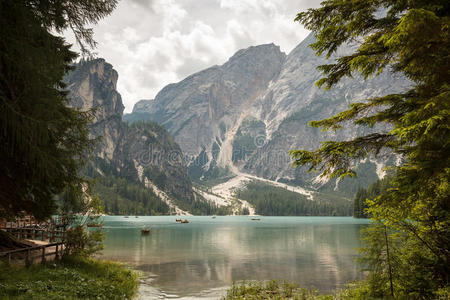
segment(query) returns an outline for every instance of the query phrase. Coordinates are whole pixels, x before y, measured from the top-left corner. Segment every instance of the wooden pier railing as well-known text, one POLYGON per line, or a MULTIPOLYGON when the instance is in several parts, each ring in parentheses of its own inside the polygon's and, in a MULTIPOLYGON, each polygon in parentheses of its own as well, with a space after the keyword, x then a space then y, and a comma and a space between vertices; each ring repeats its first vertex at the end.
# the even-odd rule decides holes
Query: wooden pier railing
POLYGON ((41 258, 41 263, 45 263, 47 260, 46 256, 54 255, 56 260, 61 256, 64 245, 62 241, 53 243, 25 248, 8 251, 0 252, 0 259, 5 260, 9 265, 13 259, 25 260, 25 265, 30 266, 34 262, 36 258, 41 258), (55 249, 48 249, 53 247, 55 249))
POLYGON ((20 240, 23 239, 32 239, 34 240, 39 239, 43 241, 49 240, 49 242, 62 241, 65 239, 66 232, 63 230, 51 229, 47 228, 43 229, 39 228, 27 228, 21 227, 19 228, 13 227, 0 228, 0 230, 6 231, 20 240))

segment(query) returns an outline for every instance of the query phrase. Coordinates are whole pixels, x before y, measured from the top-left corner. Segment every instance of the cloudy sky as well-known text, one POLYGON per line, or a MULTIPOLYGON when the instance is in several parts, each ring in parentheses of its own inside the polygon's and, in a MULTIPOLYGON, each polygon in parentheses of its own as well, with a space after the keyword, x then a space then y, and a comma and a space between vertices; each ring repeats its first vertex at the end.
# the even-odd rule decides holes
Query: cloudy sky
MULTIPOLYGON (((118 89, 122 96, 126 112, 131 112, 135 102, 142 99, 151 99, 167 84, 179 81, 191 74, 213 65, 222 64, 238 50, 246 47, 272 42, 280 46, 282 51, 288 53, 309 33, 298 23, 293 21, 297 13, 308 8, 319 6, 321 0, 121 0, 115 11, 109 16, 94 27, 95 36, 98 46, 95 52, 112 64, 119 74, 118 89)), ((66 33, 68 41, 73 42, 71 35, 66 33)))

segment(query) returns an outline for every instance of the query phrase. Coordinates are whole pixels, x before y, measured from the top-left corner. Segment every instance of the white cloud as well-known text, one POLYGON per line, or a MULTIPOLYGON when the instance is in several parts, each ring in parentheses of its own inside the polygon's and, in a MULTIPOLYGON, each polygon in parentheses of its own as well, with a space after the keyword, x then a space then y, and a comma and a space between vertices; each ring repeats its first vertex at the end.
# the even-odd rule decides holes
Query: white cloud
MULTIPOLYGON (((273 42, 281 47, 282 51, 289 52, 307 35, 307 31, 299 24, 293 21, 296 13, 309 7, 318 6, 320 0, 307 1, 301 0, 198 0, 194 1, 184 0, 122 0, 112 15, 101 21, 94 29, 98 45, 96 52, 108 62, 112 64, 119 74, 118 89, 122 96, 126 112, 130 112, 135 102, 141 99, 154 98, 157 92, 169 83, 176 82, 193 73, 216 64, 222 64, 238 50, 249 46, 273 42)), ((68 33, 68 39, 73 40, 68 33)))

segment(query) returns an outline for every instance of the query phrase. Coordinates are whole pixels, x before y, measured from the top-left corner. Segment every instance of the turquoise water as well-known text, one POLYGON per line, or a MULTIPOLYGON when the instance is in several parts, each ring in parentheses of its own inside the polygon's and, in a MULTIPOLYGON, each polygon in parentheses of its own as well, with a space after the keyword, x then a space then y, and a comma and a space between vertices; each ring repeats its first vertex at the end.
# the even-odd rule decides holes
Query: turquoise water
POLYGON ((349 217, 260 217, 261 221, 253 221, 247 216, 218 216, 214 219, 210 217, 182 217, 190 220, 189 224, 177 224, 174 216, 127 218, 120 216, 111 216, 104 219, 106 237, 103 258, 127 263, 136 269, 144 271, 149 276, 141 282, 140 298, 219 298, 233 281, 246 280, 264 280, 275 279, 296 282, 305 287, 314 286, 324 293, 362 276, 354 260, 360 247, 359 230, 367 225, 368 221, 349 217), (152 229, 149 235, 142 235, 140 229, 149 225, 152 229))

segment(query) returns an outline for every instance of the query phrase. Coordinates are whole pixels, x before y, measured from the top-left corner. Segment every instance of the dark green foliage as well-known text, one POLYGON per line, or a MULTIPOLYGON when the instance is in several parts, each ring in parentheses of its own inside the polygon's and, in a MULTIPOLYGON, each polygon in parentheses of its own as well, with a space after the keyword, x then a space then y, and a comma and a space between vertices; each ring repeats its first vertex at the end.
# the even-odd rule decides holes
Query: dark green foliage
POLYGON ((369 217, 366 211, 368 207, 366 203, 367 196, 368 196, 367 190, 366 190, 362 188, 360 189, 359 189, 354 198, 353 203, 353 217, 356 218, 367 218, 369 217))
POLYGON ((311 300, 315 299, 318 294, 316 290, 312 289, 313 290, 302 289, 298 288, 295 284, 291 284, 287 282, 280 283, 275 280, 264 282, 234 283, 231 288, 227 291, 227 295, 223 299, 227 300, 238 299, 300 299, 311 300))
POLYGON ((230 179, 235 176, 233 173, 231 173, 228 167, 224 168, 217 166, 216 160, 212 160, 207 171, 205 171, 204 166, 208 163, 208 159, 206 151, 202 151, 196 159, 190 164, 189 169, 189 176, 191 180, 203 186, 210 187, 224 182, 230 179))
POLYGON ((85 259, 68 257, 61 261, 51 261, 44 265, 34 265, 29 268, 8 266, 0 264, 0 299, 132 299, 137 290, 138 284, 137 274, 115 263, 85 259))
POLYGON ((64 222, 66 233, 64 238, 65 246, 62 254, 67 255, 71 254, 86 258, 92 256, 103 249, 104 234, 100 229, 94 230, 88 230, 86 225, 99 223, 99 217, 103 212, 103 207, 100 200, 97 196, 92 196, 92 192, 91 187, 79 189, 79 188, 68 186, 61 195, 58 196, 58 202, 60 207, 58 214, 64 222))
POLYGON ((189 177, 194 181, 199 181, 202 177, 203 171, 204 173, 203 167, 207 164, 209 160, 206 152, 204 148, 202 151, 189 166, 188 173, 189 171, 189 177))
POLYGON ((150 166, 144 170, 144 176, 145 176, 151 181, 156 184, 159 188, 164 190, 166 186, 166 182, 168 179, 164 172, 160 171, 158 167, 154 166, 150 166))
POLYGON ((47 30, 52 29, 61 34, 64 30, 70 29, 74 33, 76 40, 80 47, 83 55, 91 55, 89 48, 94 48, 96 43, 93 37, 93 30, 85 27, 90 24, 95 24, 113 11, 119 0, 105 0, 97 1, 87 0, 70 0, 54 1, 42 0, 40 1, 24 0, 14 2, 20 2, 27 6, 32 12, 41 25, 47 30))
POLYGON ((116 4, 116 0, 100 1, 42 1, 6 0, 0 2, 0 158, 0 215, 16 215, 23 211, 36 217, 42 219, 55 212, 56 206, 53 195, 61 193, 66 186, 71 185, 81 187, 83 179, 78 176, 78 168, 86 159, 92 144, 88 137, 89 112, 83 112, 67 107, 68 100, 62 79, 77 54, 71 51, 64 39, 53 34, 71 28, 81 45, 93 46, 92 32, 84 26, 90 23, 94 23, 111 12, 116 4))
POLYGON ((93 191, 103 202, 105 209, 105 213, 124 215, 130 214, 145 215, 163 215, 169 213, 169 207, 158 197, 154 194, 152 190, 144 186, 141 182, 133 180, 136 176, 126 177, 122 172, 118 172, 114 166, 101 160, 97 160, 91 164, 83 171, 86 175, 94 180, 93 191), (101 175, 95 168, 94 165, 98 167, 102 173, 101 175))
POLYGON ((135 129, 144 135, 148 138, 154 138, 149 141, 152 143, 156 143, 160 146, 162 146, 164 150, 179 150, 181 154, 181 151, 179 146, 175 141, 172 135, 170 135, 164 127, 155 122, 146 120, 148 121, 137 121, 128 126, 132 129, 135 129))
POLYGON ((202 183, 204 182, 207 184, 213 182, 217 184, 221 182, 224 182, 231 177, 233 177, 232 173, 229 171, 228 167, 224 168, 217 166, 214 161, 211 165, 210 169, 206 172, 203 175, 202 183))
MULTIPOLYGON (((104 204, 106 213, 118 215, 127 215, 131 214, 138 215, 166 215, 171 213, 168 205, 164 202, 150 189, 146 187, 140 181, 133 179, 137 176, 128 177, 123 175, 122 171, 118 172, 114 166, 101 160, 96 160, 94 164, 90 164, 83 172, 88 176, 94 179, 93 192, 101 199, 104 204), (101 175, 94 167, 95 164, 101 170, 101 175)), ((218 206, 203 199, 194 200, 189 202, 188 199, 182 199, 181 196, 171 194, 172 199, 178 207, 195 215, 225 215, 230 213, 228 208, 218 206)), ((156 167, 149 167, 144 170, 144 176, 146 176, 160 188, 163 189, 168 179, 161 170, 156 167)))
POLYGON ((114 177, 108 177, 94 185, 94 192, 103 201, 105 208, 105 213, 116 215, 127 215, 131 214, 138 215, 164 215, 169 213, 169 207, 156 196, 150 189, 146 188, 139 184, 134 184, 120 178, 114 177), (99 183, 104 181, 105 185, 99 183))
POLYGON ((235 162, 242 160, 245 160, 246 157, 252 154, 255 149, 256 149, 256 145, 254 139, 249 133, 242 135, 238 134, 234 137, 233 144, 232 161, 235 162))
MULTIPOLYGON (((318 67, 326 75, 316 83, 329 89, 343 78, 359 72, 366 78, 387 70, 400 73, 412 82, 410 90, 369 99, 364 102, 351 104, 349 109, 328 119, 311 122, 312 126, 330 130, 337 130, 350 121, 358 125, 372 127, 378 124, 390 124, 392 131, 376 132, 347 141, 326 141, 315 151, 298 150, 290 152, 297 166, 310 163, 310 170, 321 170, 323 175, 332 177, 355 176, 355 172, 351 167, 353 161, 379 155, 382 151, 390 151, 402 156, 406 162, 396 168, 390 183, 391 187, 373 199, 366 200, 373 219, 398 232, 405 244, 400 250, 397 274, 402 274, 401 279, 395 281, 396 289, 402 297, 416 299, 427 298, 438 290, 448 289, 450 277, 450 144, 450 38, 449 34, 450 20, 450 2, 443 0, 421 1, 330 0, 322 2, 322 7, 297 14, 297 20, 316 33, 317 41, 310 46, 319 54, 325 54, 329 57, 342 44, 356 41, 358 48, 352 53, 340 57, 333 63, 318 67)), ((384 289, 378 289, 383 296, 389 296, 384 289)), ((372 274, 376 275, 376 269, 371 269, 372 274)))
POLYGON ((366 218, 370 217, 367 212, 368 204, 366 203, 366 199, 373 199, 386 191, 389 187, 390 177, 384 177, 384 178, 375 182, 370 185, 368 189, 363 188, 359 189, 354 198, 353 203, 353 217, 358 218, 366 218))
POLYGON ((245 206, 242 210, 242 215, 249 215, 250 213, 248 208, 246 207, 245 206))
MULTIPOLYGON (((367 294, 375 297, 382 298, 391 297, 395 299, 448 299, 438 297, 443 293, 449 295, 445 290, 440 288, 444 283, 432 278, 438 278, 435 269, 429 267, 439 263, 438 258, 428 249, 422 247, 422 243, 417 239, 404 232, 397 231, 392 228, 379 223, 375 223, 362 231, 362 236, 363 248, 360 249, 361 257, 358 259, 362 266, 364 271, 368 271, 368 275, 364 281, 368 290, 367 294)), ((446 267, 441 266, 442 273, 446 267)))
POLYGON ((195 200, 188 206, 186 208, 189 212, 195 215, 227 215, 231 214, 231 209, 230 207, 218 206, 213 203, 210 202, 205 200, 195 200))
POLYGON ((29 9, 20 1, 1 1, 0 6, 0 122, 0 145, 1 168, 0 182, 1 188, 0 197, 0 212, 14 215, 23 210, 41 219, 55 211, 54 194, 61 192, 67 183, 80 180, 76 177, 77 161, 72 156, 83 154, 84 146, 87 142, 86 117, 82 114, 66 107, 67 101, 65 94, 54 87, 62 87, 61 78, 69 68, 68 63, 76 57, 63 40, 48 33, 46 29, 41 27, 39 21, 29 9))
POLYGON ((252 119, 248 120, 247 119, 243 121, 234 138, 232 146, 233 147, 232 158, 233 162, 244 160, 249 156, 259 147, 263 146, 266 137, 265 134, 265 124, 260 121, 252 119))
MULTIPOLYGON (((369 287, 366 283, 359 282, 351 283, 344 287, 335 291, 333 294, 321 294, 315 289, 300 288, 295 284, 284 282, 280 284, 278 281, 273 280, 265 282, 258 281, 234 283, 227 293, 222 299, 227 300, 238 300, 246 299, 257 300, 261 299, 282 300, 286 299, 301 300, 370 300, 393 299, 388 297, 371 296, 371 291, 369 287)), ((433 295, 428 295, 427 299, 446 300, 450 295, 449 289, 440 289, 433 295)), ((401 298, 401 296, 394 299, 421 299, 412 297, 401 298)))
POLYGON ((104 236, 103 232, 99 229, 89 231, 85 229, 85 227, 81 225, 72 226, 67 232, 66 241, 64 251, 68 254, 74 255, 82 257, 89 257, 100 251, 104 248, 103 244, 104 236))
POLYGON ((181 150, 172 137, 162 126, 150 121, 138 121, 126 127, 126 133, 129 137, 123 150, 125 154, 125 159, 109 161, 97 158, 83 172, 89 177, 95 179, 94 192, 99 195, 105 205, 105 212, 111 214, 165 215, 170 213, 168 205, 157 196, 152 189, 146 186, 140 179, 133 162, 127 156, 129 151, 133 156, 133 151, 144 151, 145 156, 139 156, 144 166, 142 175, 174 199, 177 205, 189 208, 193 199, 180 194, 183 190, 182 184, 180 189, 175 189, 181 186, 174 185, 174 180, 185 180, 186 187, 190 188, 190 182, 183 172, 176 173, 178 167, 182 168, 182 154, 181 150), (140 139, 145 136, 145 143, 137 144, 135 139, 140 139))
POLYGON ((423 2, 381 1, 363 1, 349 2, 336 0, 324 2, 323 8, 309 10, 298 15, 297 19, 310 29, 316 31, 318 40, 312 46, 318 53, 330 55, 343 43, 360 38, 365 40, 353 54, 341 57, 333 64, 320 66, 326 77, 317 82, 319 86, 324 85, 329 88, 342 78, 358 71, 367 77, 382 71, 389 66, 395 71, 401 72, 415 83, 413 89, 404 93, 391 95, 370 99, 365 103, 356 103, 351 105, 350 109, 326 120, 312 122, 312 126, 326 129, 339 129, 344 121, 353 120, 357 124, 371 127, 380 122, 389 122, 396 128, 388 133, 375 133, 349 141, 324 143, 321 149, 314 152, 298 151, 291 152, 298 164, 311 163, 311 169, 319 169, 332 176, 353 175, 349 165, 353 159, 364 158, 370 154, 378 154, 381 148, 390 148, 400 153, 416 153, 415 158, 421 157, 421 161, 430 159, 436 163, 438 157, 445 162, 449 158, 443 153, 448 153, 448 100, 449 60, 447 59, 449 50, 448 35, 448 4, 444 1, 423 2), (376 16, 375 12, 383 8, 384 12, 376 16))
POLYGON ((243 189, 236 191, 236 197, 245 200, 254 205, 257 214, 273 216, 347 216, 351 214, 351 203, 348 199, 337 197, 333 199, 329 199, 328 195, 321 193, 316 193, 314 197, 314 201, 309 200, 306 196, 293 192, 288 189, 278 187, 274 187, 263 183, 255 182, 251 182, 243 189))

